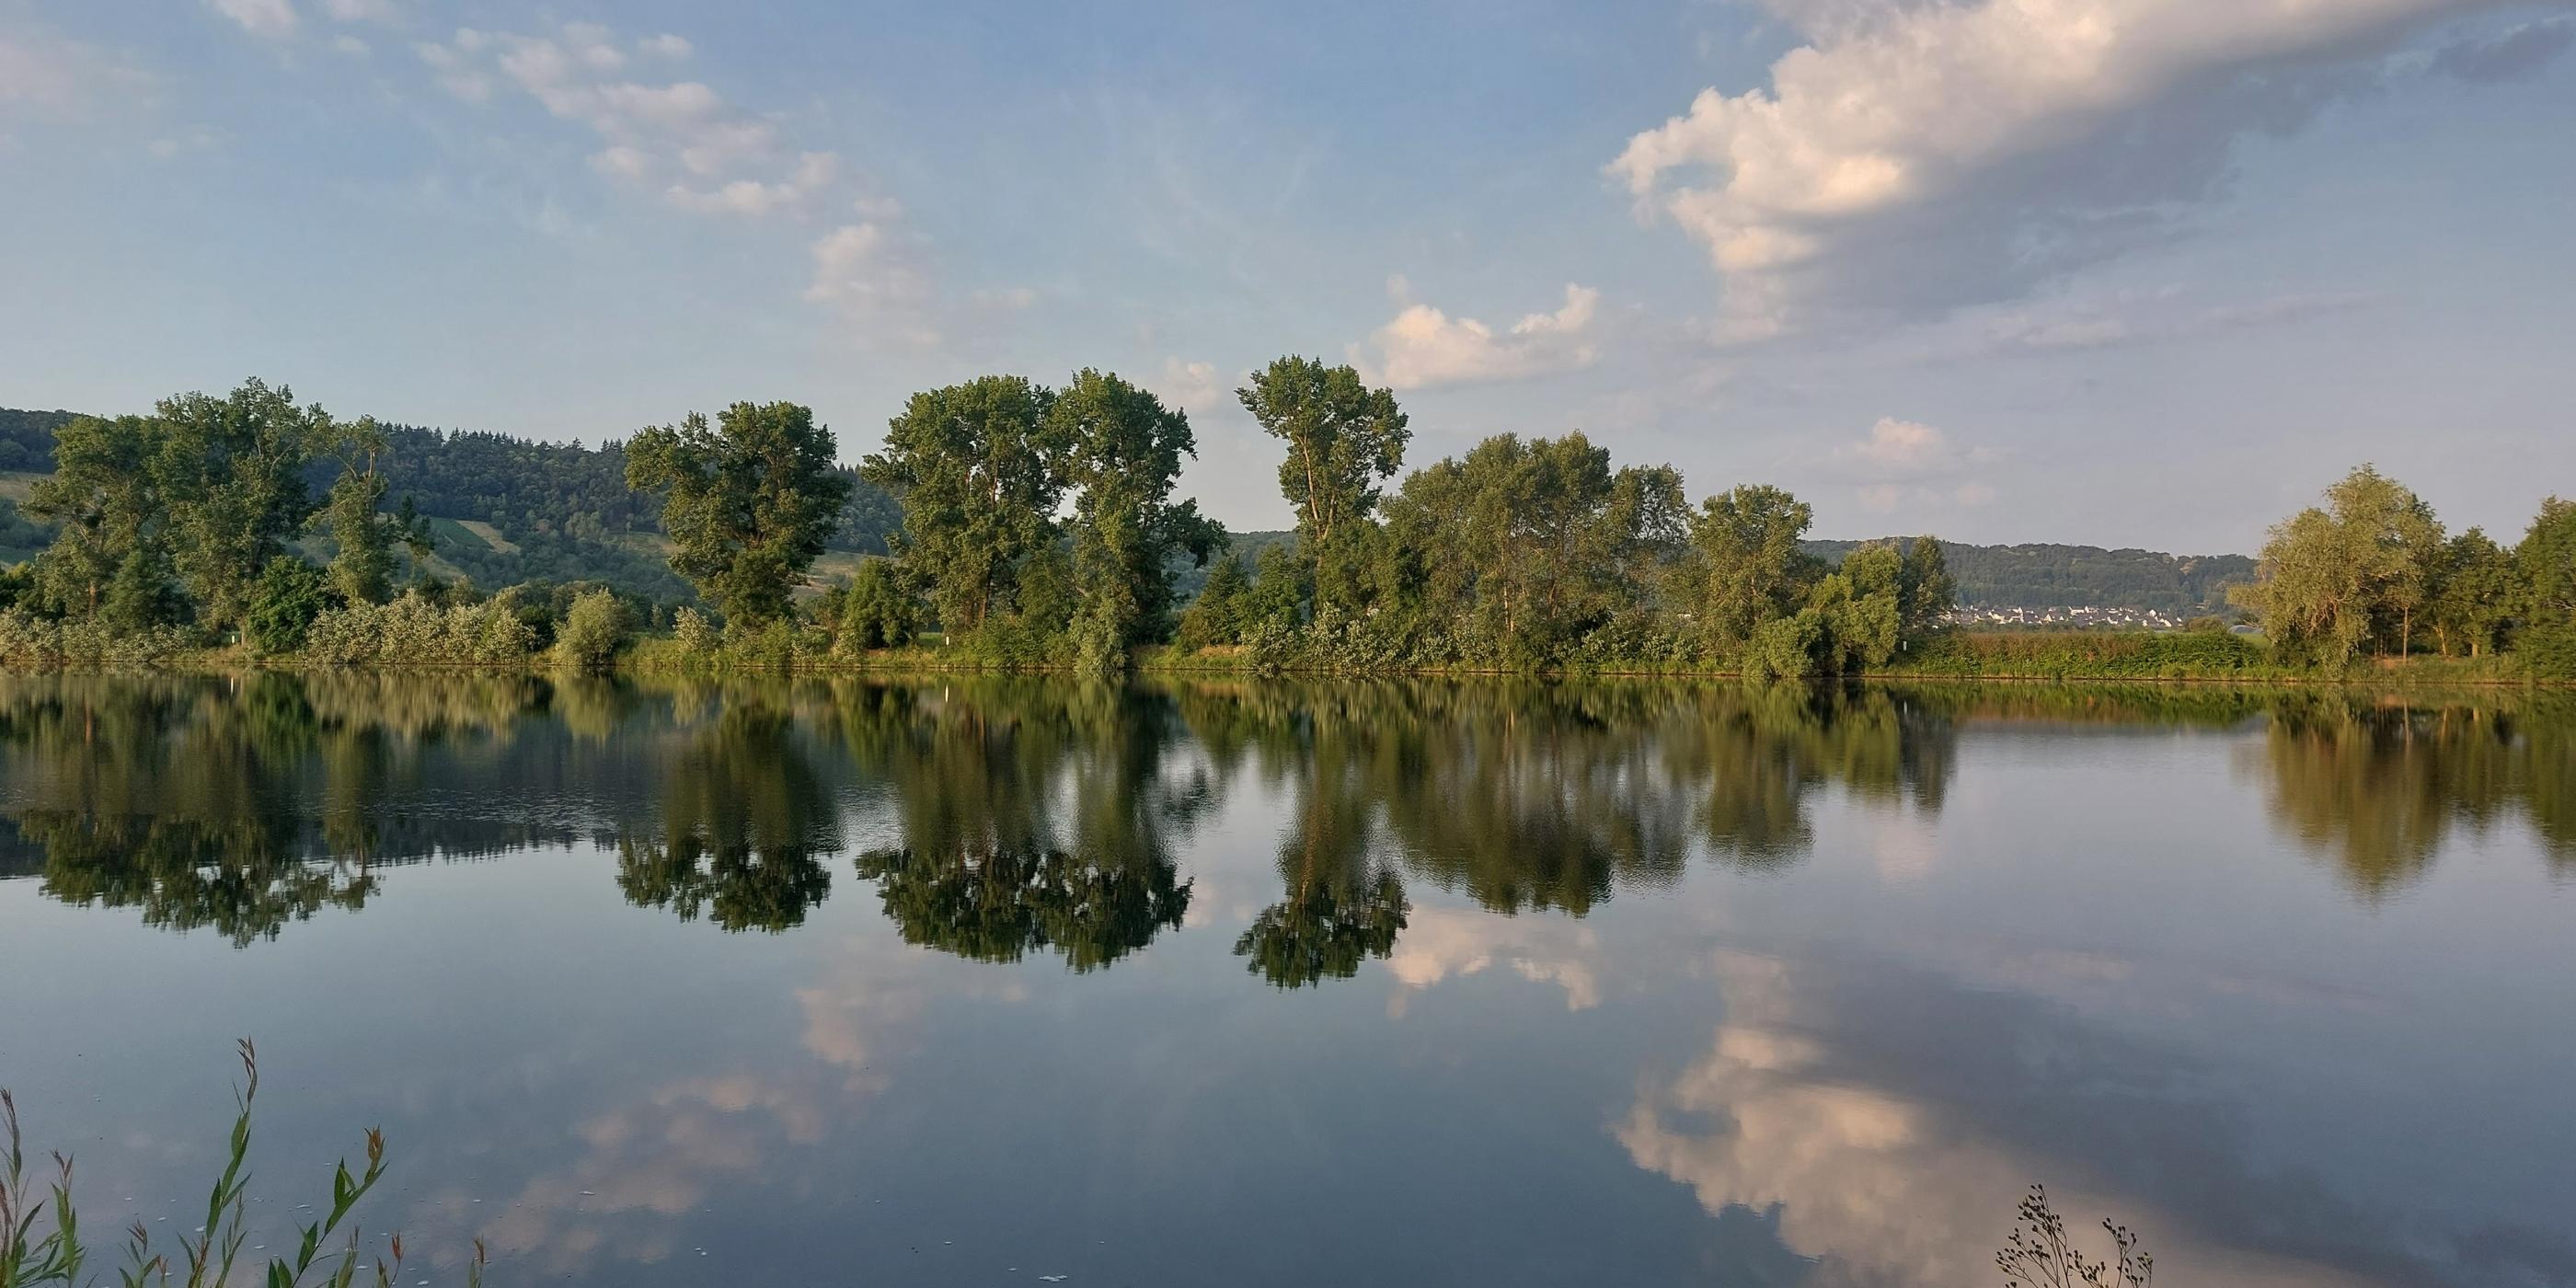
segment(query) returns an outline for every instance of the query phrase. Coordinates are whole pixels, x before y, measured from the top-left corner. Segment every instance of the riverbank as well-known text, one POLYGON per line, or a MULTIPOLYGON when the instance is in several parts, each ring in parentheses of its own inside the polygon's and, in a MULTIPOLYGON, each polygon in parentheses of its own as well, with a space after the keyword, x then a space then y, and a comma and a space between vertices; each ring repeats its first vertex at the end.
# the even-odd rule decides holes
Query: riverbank
MULTIPOLYGON (((1930 641, 1927 647, 1890 665, 1809 679, 2069 683, 2077 684, 2182 683, 2412 688, 2567 687, 2568 679, 2536 675, 2511 656, 2364 659, 2340 672, 2279 664, 2262 642, 2214 633, 2169 634, 2105 632, 1956 634, 1930 641)), ((636 675, 791 674, 1072 674, 1078 668, 1069 660, 996 659, 937 644, 826 654, 780 640, 766 647, 691 647, 675 637, 640 638, 618 654, 609 672, 636 675)), ((203 673, 245 670, 553 673, 597 671, 549 647, 512 656, 339 663, 300 655, 260 656, 238 645, 208 648, 154 640, 96 641, 94 648, 0 655, 0 670, 12 673, 157 671, 203 673)), ((1265 665, 1251 648, 1232 644, 1187 651, 1150 644, 1129 659, 1136 674, 1160 676, 1229 676, 1735 680, 1763 678, 1741 668, 1614 661, 1534 668, 1457 665, 1392 669, 1265 665)))

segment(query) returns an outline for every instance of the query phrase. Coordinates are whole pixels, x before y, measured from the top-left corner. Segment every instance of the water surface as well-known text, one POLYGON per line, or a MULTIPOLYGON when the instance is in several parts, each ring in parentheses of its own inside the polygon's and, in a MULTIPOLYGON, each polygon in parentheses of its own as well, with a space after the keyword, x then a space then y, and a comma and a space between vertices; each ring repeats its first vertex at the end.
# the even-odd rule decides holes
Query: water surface
MULTIPOLYGON (((2576 706, 2546 695, 2395 699, 2317 692, 1461 684, 1082 686, 1051 679, 631 685, 496 677, 254 677, 0 679, 0 1083, 17 1091, 33 1145, 75 1150, 92 1229, 141 1218, 176 1235, 218 1163, 234 1036, 254 1035, 264 1058, 254 1190, 283 1206, 321 1194, 329 1160, 381 1124, 396 1166, 371 1210, 449 1283, 474 1237, 491 1245, 494 1283, 1318 1284, 1985 1284, 2022 1187, 2041 1181, 2079 1229, 2106 1215, 2140 1227, 2172 1284, 2576 1284, 2576 706)), ((255 1207, 265 1242, 291 1214, 255 1207)))

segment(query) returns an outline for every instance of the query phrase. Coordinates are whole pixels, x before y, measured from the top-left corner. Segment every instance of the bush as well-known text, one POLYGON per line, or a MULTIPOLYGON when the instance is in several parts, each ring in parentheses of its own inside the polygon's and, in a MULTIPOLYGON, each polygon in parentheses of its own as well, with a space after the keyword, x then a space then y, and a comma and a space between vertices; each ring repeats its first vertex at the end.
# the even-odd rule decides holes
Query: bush
POLYGON ((556 643, 559 657, 565 664, 587 670, 605 670, 631 642, 634 622, 626 606, 610 590, 599 588, 580 593, 566 610, 556 643))
POLYGON ((504 601, 492 600, 477 604, 440 607, 415 590, 383 605, 355 605, 329 610, 318 616, 307 633, 304 655, 309 662, 337 666, 384 665, 503 665, 526 662, 535 649, 535 633, 504 601))
POLYGON ((186 633, 172 626, 154 626, 139 630, 113 630, 98 620, 63 621, 42 617, 20 606, 0 611, 0 668, 24 671, 137 667, 166 663, 188 652, 194 643, 186 633))
POLYGON ((2278 674, 2282 669, 2263 644, 2232 634, 2201 631, 2165 634, 2138 632, 2045 632, 1959 633, 1937 639, 1908 658, 1901 671, 1966 676, 2178 678, 2278 674))
POLYGON ((911 642, 918 631, 921 617, 919 597, 891 559, 867 559, 850 582, 826 592, 815 606, 818 619, 829 634, 833 653, 843 656, 883 648, 899 648, 911 642))
POLYGON ((289 654, 302 648, 312 623, 335 603, 327 572, 291 554, 271 559, 253 588, 248 613, 248 639, 258 653, 271 656, 289 654))
POLYGON ((1796 614, 1766 622, 1756 629, 1745 668, 1763 678, 1791 678, 1811 675, 1819 670, 1817 655, 1827 636, 1823 624, 1815 610, 1802 610, 1796 614))
POLYGON ((711 661, 720 646, 720 638, 715 629, 705 616, 692 606, 679 609, 674 619, 674 636, 684 653, 693 658, 711 661))

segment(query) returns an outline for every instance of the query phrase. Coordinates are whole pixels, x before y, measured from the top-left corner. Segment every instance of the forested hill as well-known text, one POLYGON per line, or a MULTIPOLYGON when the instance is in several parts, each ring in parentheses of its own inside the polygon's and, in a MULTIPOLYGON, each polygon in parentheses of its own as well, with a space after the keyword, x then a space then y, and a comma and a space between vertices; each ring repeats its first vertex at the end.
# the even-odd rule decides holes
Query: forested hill
MULTIPOLYGON (((626 488, 623 444, 586 447, 492 434, 386 424, 387 453, 380 463, 392 502, 407 498, 433 522, 438 559, 487 589, 527 581, 603 581, 659 601, 685 601, 691 593, 669 570, 658 527, 658 499, 626 488)), ((35 476, 50 472, 54 430, 75 413, 0 409, 0 560, 22 559, 43 541, 13 506, 35 476)), ((885 553, 884 535, 900 525, 900 509, 888 494, 852 475, 852 503, 830 548, 852 554, 885 553)), ((309 482, 318 496, 341 466, 327 458, 311 467, 309 482)))
MULTIPOLYGON (((2155 610, 2176 618, 2218 613, 2226 608, 2226 585, 2253 580, 2256 561, 2243 555, 2175 555, 2150 551, 2048 543, 1987 546, 1945 543, 1946 558, 1962 605, 1991 608, 2121 608, 2155 610)), ((1861 541, 1809 541, 1805 548, 1822 558, 1838 560, 1861 541)))

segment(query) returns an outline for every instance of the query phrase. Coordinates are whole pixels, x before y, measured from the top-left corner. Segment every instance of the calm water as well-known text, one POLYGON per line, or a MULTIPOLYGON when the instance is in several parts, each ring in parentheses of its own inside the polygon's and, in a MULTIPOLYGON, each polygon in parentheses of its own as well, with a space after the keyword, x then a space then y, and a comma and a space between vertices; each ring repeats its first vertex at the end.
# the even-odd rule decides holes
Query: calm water
POLYGON ((2314 694, 1436 685, 1081 687, 1049 680, 642 687, 489 678, 0 679, 0 1083, 17 1091, 33 1144, 77 1151, 89 1225, 184 1233, 218 1157, 236 1035, 257 1037, 265 1071, 254 1192, 305 1202, 364 1125, 387 1130, 397 1167, 372 1207, 447 1284, 474 1236, 492 1245, 495 1284, 769 1282, 1128 1285, 1985 1284, 2022 1187, 2043 1181, 2079 1229, 2109 1214, 2144 1228, 2168 1284, 2570 1284, 2576 1265, 2576 703, 2517 695, 2407 705, 2314 694))

